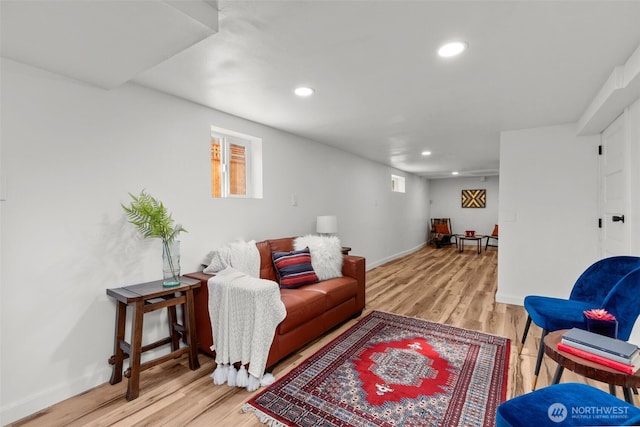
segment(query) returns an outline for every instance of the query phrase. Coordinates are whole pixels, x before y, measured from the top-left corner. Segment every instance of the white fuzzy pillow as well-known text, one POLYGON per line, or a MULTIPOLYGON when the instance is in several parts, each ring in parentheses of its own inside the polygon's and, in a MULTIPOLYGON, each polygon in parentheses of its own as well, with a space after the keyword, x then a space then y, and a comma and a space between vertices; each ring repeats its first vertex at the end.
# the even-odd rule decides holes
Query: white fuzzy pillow
POLYGON ((337 277, 342 277, 342 268, 343 258, 340 240, 335 236, 305 235, 307 236, 297 237, 294 241, 294 250, 302 250, 308 247, 310 251, 312 266, 319 280, 325 280, 337 277))

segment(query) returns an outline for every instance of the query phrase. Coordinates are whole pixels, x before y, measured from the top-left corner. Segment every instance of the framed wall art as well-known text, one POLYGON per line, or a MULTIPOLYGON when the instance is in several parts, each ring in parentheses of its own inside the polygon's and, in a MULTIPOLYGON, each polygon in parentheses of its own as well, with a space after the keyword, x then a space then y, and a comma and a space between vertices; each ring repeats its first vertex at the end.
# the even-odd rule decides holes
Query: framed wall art
POLYGON ((468 190, 462 190, 461 200, 461 204, 462 208, 486 208, 486 189, 470 189, 468 190))

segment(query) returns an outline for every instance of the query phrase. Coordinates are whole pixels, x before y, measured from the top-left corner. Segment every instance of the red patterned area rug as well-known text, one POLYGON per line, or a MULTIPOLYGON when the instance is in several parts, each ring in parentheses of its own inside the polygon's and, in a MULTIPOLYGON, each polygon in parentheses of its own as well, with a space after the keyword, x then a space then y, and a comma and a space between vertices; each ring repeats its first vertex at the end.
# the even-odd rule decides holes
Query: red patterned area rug
POLYGON ((276 382, 254 397, 242 407, 244 412, 253 411, 263 423, 277 426, 494 426, 497 406, 505 400, 510 343, 507 338, 383 312, 374 311, 276 382))

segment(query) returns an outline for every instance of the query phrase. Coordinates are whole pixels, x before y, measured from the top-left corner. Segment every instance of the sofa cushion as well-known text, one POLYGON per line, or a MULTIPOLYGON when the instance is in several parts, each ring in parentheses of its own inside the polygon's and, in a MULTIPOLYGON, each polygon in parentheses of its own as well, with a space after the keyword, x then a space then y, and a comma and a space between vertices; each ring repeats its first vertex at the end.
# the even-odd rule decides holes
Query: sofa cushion
POLYGON ((306 292, 315 292, 324 295, 325 305, 325 310, 332 308, 352 298, 356 298, 358 285, 356 280, 350 277, 339 277, 341 278, 330 279, 306 286, 302 289, 306 292))
POLYGON ((282 238, 278 239, 268 240, 271 250, 271 252, 288 252, 294 250, 293 244, 294 238, 290 237, 288 238, 282 238))
POLYGON ((272 258, 272 252, 276 251, 281 252, 293 251, 293 238, 280 238, 282 239, 266 240, 255 243, 260 255, 260 278, 276 281, 278 281, 272 258))
POLYGON ((318 282, 318 278, 312 267, 310 251, 307 247, 305 250, 286 252, 273 252, 273 259, 279 283, 281 288, 297 288, 304 285, 318 282))
POLYGON ((256 243, 260 256, 260 278, 275 281, 277 282, 277 278, 273 262, 271 252, 272 254, 271 247, 269 241, 262 241, 256 243))
POLYGON ((316 292, 308 292, 303 289, 280 289, 281 299, 285 306, 287 313, 285 320, 278 326, 278 334, 284 334, 294 329, 303 324, 321 316, 325 309, 325 297, 322 293, 316 292))

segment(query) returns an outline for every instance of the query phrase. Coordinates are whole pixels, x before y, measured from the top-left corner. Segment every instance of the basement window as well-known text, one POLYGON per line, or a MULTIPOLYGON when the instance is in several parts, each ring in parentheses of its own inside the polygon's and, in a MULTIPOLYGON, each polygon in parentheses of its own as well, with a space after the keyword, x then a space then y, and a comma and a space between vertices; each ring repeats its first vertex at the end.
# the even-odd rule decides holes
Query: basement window
POLYGON ((262 198, 262 140, 259 138, 211 126, 211 168, 212 198, 262 198))
POLYGON ((391 178, 391 188, 392 192, 396 192, 405 193, 405 178, 401 176, 393 175, 392 173, 391 178))

